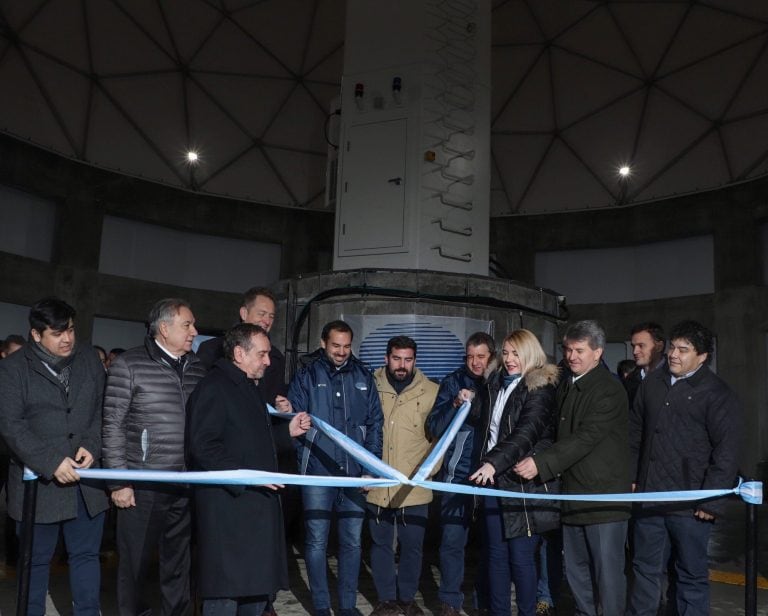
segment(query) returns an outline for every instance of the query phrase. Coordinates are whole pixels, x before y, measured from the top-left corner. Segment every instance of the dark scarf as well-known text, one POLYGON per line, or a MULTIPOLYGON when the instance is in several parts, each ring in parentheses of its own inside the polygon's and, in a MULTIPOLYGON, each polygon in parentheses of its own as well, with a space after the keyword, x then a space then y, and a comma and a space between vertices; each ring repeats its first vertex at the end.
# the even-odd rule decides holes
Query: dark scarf
POLYGON ((518 373, 519 374, 505 374, 503 377, 503 389, 505 389, 510 385, 514 383, 519 379, 520 379, 522 375, 518 373))
POLYGON ((413 382, 415 375, 415 371, 408 377, 404 380, 400 381, 394 378, 385 367, 385 371, 388 381, 398 395, 399 395, 413 382))
POLYGON ((31 340, 30 348, 36 357, 53 371, 67 394, 69 393, 69 383, 71 371, 71 366, 74 360, 76 351, 76 345, 74 345, 71 353, 65 357, 56 356, 50 353, 46 348, 36 341, 31 340))

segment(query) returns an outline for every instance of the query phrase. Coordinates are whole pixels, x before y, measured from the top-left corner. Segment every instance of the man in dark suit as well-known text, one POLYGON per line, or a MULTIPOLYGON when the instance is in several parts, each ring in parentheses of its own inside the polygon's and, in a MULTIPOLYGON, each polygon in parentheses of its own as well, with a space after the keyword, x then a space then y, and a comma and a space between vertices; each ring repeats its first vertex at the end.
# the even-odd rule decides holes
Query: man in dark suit
POLYGON ((80 484, 77 470, 97 466, 101 455, 101 405, 105 378, 104 369, 94 349, 88 345, 76 344, 74 322, 75 310, 61 299, 49 298, 37 302, 30 311, 30 343, 18 352, 0 362, 0 432, 12 452, 8 485, 9 515, 18 522, 22 522, 23 483, 22 479, 23 467, 27 466, 40 476, 34 529, 29 601, 29 614, 44 614, 50 564, 61 531, 64 536, 68 557, 71 589, 76 616, 99 616, 100 573, 99 554, 105 512, 108 502, 103 489, 80 484))
MULTIPOLYGON (((268 335, 276 318, 276 299, 272 291, 264 287, 253 287, 244 293, 242 303, 239 312, 241 322, 260 326, 268 335)), ((280 405, 277 399, 285 400, 284 396, 287 392, 287 387, 285 381, 285 359, 283 353, 272 343, 269 356, 270 362, 262 379, 259 380, 259 387, 265 402, 274 406, 280 405)), ((205 341, 200 345, 196 354, 206 368, 210 370, 218 359, 225 357, 224 350, 224 337, 218 337, 205 341)))
POLYGON ((665 365, 665 357, 664 353, 666 340, 662 326, 653 322, 644 322, 633 326, 631 330, 631 344, 636 368, 622 381, 628 394, 629 406, 631 408, 640 385, 651 372, 665 365))
MULTIPOLYGON (((276 485, 257 487, 211 485, 196 487, 195 494, 200 575, 199 584, 204 616, 261 616, 271 596, 280 589, 288 588, 287 561, 281 507, 276 485)), ((301 412, 288 421, 282 420, 273 428, 258 385, 270 363, 270 343, 265 330, 257 325, 242 322, 226 333, 223 346, 226 358, 218 360, 206 377, 201 382, 188 402, 187 451, 190 468, 208 471, 240 469, 277 471, 277 458, 273 431, 296 437, 304 434, 310 427, 309 415, 301 412)))

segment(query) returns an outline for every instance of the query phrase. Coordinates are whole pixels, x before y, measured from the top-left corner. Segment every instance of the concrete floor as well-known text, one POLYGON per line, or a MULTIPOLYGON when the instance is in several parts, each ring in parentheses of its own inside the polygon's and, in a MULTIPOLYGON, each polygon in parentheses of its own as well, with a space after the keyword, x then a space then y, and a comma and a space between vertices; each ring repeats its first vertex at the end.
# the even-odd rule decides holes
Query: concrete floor
MULTIPOLYGON (((744 505, 735 499, 730 505, 726 517, 718 523, 710 545, 710 576, 712 592, 712 616, 731 616, 744 614, 744 505)), ((289 561, 291 589, 280 593, 275 606, 280 616, 289 616, 311 613, 311 603, 304 563, 300 555, 300 546, 290 545, 291 557, 289 561)), ((437 597, 439 578, 436 525, 431 525, 426 542, 425 558, 418 601, 424 608, 427 615, 439 613, 439 601, 437 597)), ((53 567, 47 612, 48 616, 68 616, 71 612, 66 565, 58 564, 53 567)), ((115 590, 116 554, 108 548, 110 541, 108 531, 105 537, 105 549, 103 553, 102 612, 104 616, 116 616, 115 590)), ((15 593, 16 573, 13 567, 0 565, 0 615, 15 615, 15 593)), ((758 591, 758 615, 768 616, 768 551, 768 533, 762 532, 760 538, 759 554, 760 558, 761 587, 758 591)), ((366 556, 361 573, 357 606, 363 615, 368 615, 377 600, 366 556)), ((561 600, 558 616, 571 616, 573 609, 566 589, 561 600)), ((467 579, 471 579, 474 571, 475 552, 468 554, 467 579)), ((333 589, 335 580, 336 560, 332 555, 328 560, 331 573, 329 580, 333 589)), ((762 529, 768 528, 768 512, 761 506, 759 514, 762 529)), ((157 588, 150 588, 146 591, 153 597, 158 598, 157 588)), ((0 505, 0 518, 5 519, 5 504, 0 505)), ((0 550, 0 562, 5 562, 5 552, 0 550)), ((465 606, 468 614, 471 606, 468 599, 465 606)))

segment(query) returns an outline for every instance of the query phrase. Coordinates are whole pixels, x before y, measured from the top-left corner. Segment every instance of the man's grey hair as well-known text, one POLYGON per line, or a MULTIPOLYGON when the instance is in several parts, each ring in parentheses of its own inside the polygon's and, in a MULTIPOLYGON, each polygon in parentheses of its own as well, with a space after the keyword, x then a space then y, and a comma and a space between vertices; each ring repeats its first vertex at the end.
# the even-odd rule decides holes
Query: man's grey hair
POLYGON ((154 337, 158 334, 160 322, 172 323, 176 315, 180 312, 181 308, 186 308, 191 310, 191 305, 186 300, 178 298, 165 298, 156 302, 150 311, 148 319, 149 336, 154 337))
POLYGON ((604 330, 598 322, 593 320, 582 320, 568 326, 564 336, 564 340, 579 341, 586 340, 590 348, 594 350, 598 349, 604 349, 606 342, 606 335, 604 330))

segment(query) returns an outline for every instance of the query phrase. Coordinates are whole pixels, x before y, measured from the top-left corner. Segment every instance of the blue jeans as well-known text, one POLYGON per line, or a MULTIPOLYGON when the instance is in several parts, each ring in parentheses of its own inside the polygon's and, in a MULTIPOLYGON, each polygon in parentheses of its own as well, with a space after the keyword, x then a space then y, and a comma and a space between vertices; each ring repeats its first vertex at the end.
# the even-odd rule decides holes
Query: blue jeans
POLYGON ((628 613, 634 616, 655 615, 660 604, 662 580, 666 571, 670 542, 673 549, 676 578, 676 591, 677 613, 681 616, 709 613, 709 594, 707 546, 712 527, 712 522, 699 520, 691 515, 653 515, 636 517, 634 521, 634 547, 633 568, 634 578, 628 613))
POLYGON ((251 597, 232 599, 227 598, 209 599, 203 599, 202 612, 202 616, 262 616, 265 609, 268 604, 268 596, 251 597))
MULTIPOLYGON (((103 512, 91 517, 88 513, 79 486, 61 487, 78 491, 78 510, 76 518, 57 523, 43 524, 34 524, 28 611, 28 616, 44 616, 49 577, 50 565, 59 537, 59 530, 63 532, 68 558, 70 584, 73 602, 73 616, 100 616, 100 570, 99 553, 105 516, 103 512)), ((20 533, 20 522, 16 529, 20 533)))
POLYGON ((541 535, 542 541, 538 551, 539 557, 539 578, 537 588, 537 602, 542 602, 553 608, 556 604, 555 599, 559 594, 559 590, 562 579, 562 532, 559 528, 541 535))
POLYGON ((487 568, 490 615, 495 616, 511 616, 511 594, 510 583, 514 583, 516 592, 517 615, 522 616, 534 616, 536 609, 537 572, 536 565, 536 551, 541 539, 537 534, 506 539, 504 533, 504 524, 498 498, 485 496, 484 501, 483 519, 485 562, 487 568))
POLYGON ((440 583, 438 594, 440 601, 450 605, 460 611, 463 604, 464 597, 461 589, 464 577, 465 552, 470 522, 472 506, 472 496, 460 494, 442 494, 441 499, 441 541, 439 550, 440 566, 440 583))
POLYGON ((361 535, 365 514, 365 498, 358 488, 346 488, 303 486, 302 493, 305 528, 305 558, 313 605, 316 610, 330 609, 331 605, 327 577, 327 548, 332 512, 336 512, 338 531, 338 584, 339 606, 342 610, 355 609, 361 552, 361 535))
POLYGON ((428 504, 411 506, 398 509, 382 508, 369 504, 369 526, 372 543, 370 556, 372 573, 379 601, 394 601, 398 599, 404 602, 412 602, 417 592, 422 568, 423 541, 427 522, 428 504), (395 538, 400 543, 399 564, 395 564, 395 538))

